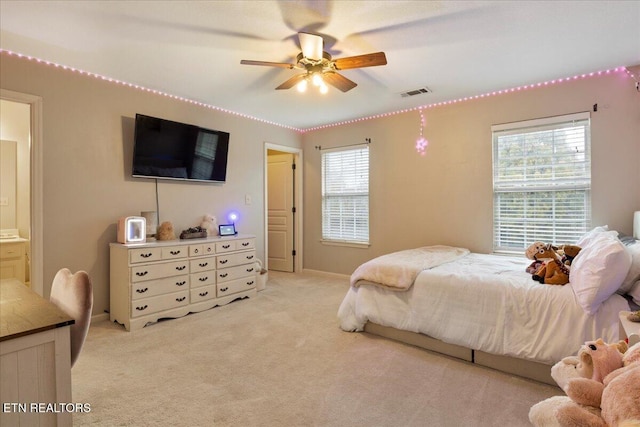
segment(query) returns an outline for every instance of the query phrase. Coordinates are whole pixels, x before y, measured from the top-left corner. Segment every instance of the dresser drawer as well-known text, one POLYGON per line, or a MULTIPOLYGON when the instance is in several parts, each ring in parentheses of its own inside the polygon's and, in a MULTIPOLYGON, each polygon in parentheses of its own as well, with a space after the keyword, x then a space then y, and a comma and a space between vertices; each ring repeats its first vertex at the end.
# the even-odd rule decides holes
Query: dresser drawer
POLYGON ((207 300, 216 298, 216 285, 210 285, 208 286, 202 287, 194 289, 191 289, 190 293, 191 303, 194 303, 207 300))
POLYGON ((216 267, 216 257, 205 257, 207 258, 202 258, 190 260, 190 272, 193 273, 215 269, 216 267))
POLYGON ((190 275, 190 282, 192 288, 215 284, 216 282, 216 275, 215 270, 211 270, 207 271, 196 273, 190 275))
POLYGON ((0 259, 8 259, 19 258, 25 255, 26 251, 25 247, 25 243, 2 243, 0 246, 0 259))
POLYGON ((189 290, 184 290, 184 291, 168 294, 132 301, 131 306, 131 317, 136 317, 153 313, 178 307, 189 305, 189 290))
POLYGON ((236 248, 237 250, 248 249, 254 249, 255 247, 255 240, 254 238, 251 238, 247 239, 240 239, 236 241, 236 248))
POLYGON ((255 251, 245 251, 247 252, 235 253, 216 256, 216 262, 217 268, 222 268, 235 266, 243 264, 254 263, 255 261, 255 251))
POLYGON ((255 276, 255 264, 251 263, 251 264, 242 265, 234 267, 217 270, 216 274, 218 283, 233 280, 244 277, 249 276, 255 276))
POLYGON ((163 279, 138 282, 132 284, 131 289, 131 296, 132 300, 135 300, 178 291, 189 288, 189 275, 181 275, 163 279))
POLYGON ((215 245, 215 249, 216 253, 223 253, 233 251, 237 250, 236 249, 236 241, 230 240, 226 241, 218 242, 215 245))
POLYGON ((170 247, 162 247, 162 259, 175 259, 186 258, 188 255, 188 249, 183 246, 174 246, 170 247))
POLYGON ((218 292, 217 295, 219 298, 224 296, 243 291, 248 290, 255 288, 256 284, 256 275, 251 276, 217 284, 217 288, 218 292))
POLYGON ((148 264, 131 267, 131 282, 135 282, 144 281, 180 275, 187 274, 189 273, 189 264, 187 260, 153 264, 148 264))
POLYGON ((161 248, 143 248, 139 249, 133 249, 129 250, 129 260, 131 264, 145 262, 161 260, 162 256, 162 252, 161 248))
POLYGON ((216 249, 215 247, 215 243, 208 243, 204 244, 190 245, 189 248, 189 256, 194 257, 200 256, 213 255, 216 249))

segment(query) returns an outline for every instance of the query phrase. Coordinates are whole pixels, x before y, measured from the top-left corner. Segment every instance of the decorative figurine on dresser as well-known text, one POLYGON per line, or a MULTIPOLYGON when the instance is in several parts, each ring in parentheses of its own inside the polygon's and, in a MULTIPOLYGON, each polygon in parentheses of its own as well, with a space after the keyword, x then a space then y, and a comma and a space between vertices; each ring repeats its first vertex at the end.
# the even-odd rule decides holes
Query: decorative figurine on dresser
POLYGON ((173 318, 227 304, 235 300, 255 296, 257 279, 255 245, 255 236, 247 235, 179 240, 161 240, 143 243, 110 243, 110 320, 124 325, 127 331, 141 328, 162 318, 173 318))

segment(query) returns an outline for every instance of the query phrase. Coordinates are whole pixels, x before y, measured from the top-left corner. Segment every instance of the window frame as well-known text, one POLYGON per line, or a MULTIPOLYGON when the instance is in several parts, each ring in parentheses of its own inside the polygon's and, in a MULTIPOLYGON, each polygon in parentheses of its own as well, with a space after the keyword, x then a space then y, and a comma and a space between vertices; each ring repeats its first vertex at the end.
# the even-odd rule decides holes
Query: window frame
MULTIPOLYGON (((591 124, 589 111, 573 114, 495 125, 491 127, 492 137, 493 251, 497 253, 519 253, 535 241, 542 240, 548 243, 572 243, 591 227, 591 190, 592 186, 591 171, 591 124), (552 137, 549 141, 535 140, 536 143, 549 144, 544 147, 552 149, 551 162, 543 166, 533 165, 523 161, 524 178, 510 180, 497 177, 506 167, 500 164, 499 151, 500 147, 499 138, 507 136, 518 136, 526 140, 525 135, 544 131, 552 131, 552 137), (524 225, 521 239, 517 239, 517 235, 509 238, 508 221, 503 219, 509 215, 500 215, 508 209, 504 196, 510 193, 514 196, 512 200, 521 203, 523 214, 520 220, 524 225), (568 142, 557 139, 555 132, 572 127, 584 126, 583 139, 576 140, 584 150, 580 157, 559 149, 568 142), (549 217, 536 217, 536 211, 532 214, 527 215, 527 205, 547 201, 553 205, 550 231, 545 231, 539 224, 544 220, 549 221, 549 217), (534 168, 545 167, 550 168, 552 177, 543 179, 526 179, 527 171, 534 168), (566 164, 571 165, 573 174, 568 176, 556 176, 556 170, 560 170, 562 157, 582 159, 562 164, 567 171, 566 164), (560 210, 566 214, 576 212, 574 216, 562 218, 556 210, 556 201, 563 196, 563 191, 565 197, 572 202, 571 207, 565 207, 559 202, 560 210), (506 244, 510 241, 523 240, 523 247, 506 244), (550 193, 549 198, 544 198, 543 192, 550 193), (545 241, 541 236, 553 236, 545 241), (579 196, 574 199, 568 197, 579 196)), ((531 141, 528 145, 523 141, 523 152, 531 148, 531 141)), ((536 157, 523 154, 522 160, 530 160, 536 157)), ((512 223, 519 221, 516 215, 510 218, 512 223)), ((576 153, 581 153, 577 146, 576 153)))
MULTIPOLYGON (((334 246, 363 247, 369 247, 370 243, 370 153, 369 144, 356 144, 350 146, 322 149, 321 160, 321 243, 334 246), (341 169, 339 178, 344 178, 344 173, 353 173, 351 177, 346 177, 355 180, 350 184, 354 191, 331 191, 328 187, 333 186, 328 182, 327 171, 327 161, 330 156, 334 156, 338 153, 346 154, 351 153, 354 157, 354 165, 353 170, 346 170, 341 169), (345 199, 353 201, 358 200, 361 207, 364 198, 366 208, 357 214, 344 216, 339 213, 337 221, 341 222, 346 219, 352 221, 354 225, 350 227, 341 224, 337 227, 329 227, 327 215, 331 213, 327 208, 327 199, 345 199), (363 166, 357 152, 366 152, 366 191, 362 191, 362 183, 355 182, 363 177, 357 177, 357 170, 363 166), (357 226, 355 222, 362 221, 364 215, 365 226, 357 226), (348 233, 349 229, 354 233, 348 233)), ((349 160, 342 157, 342 161, 349 160)))

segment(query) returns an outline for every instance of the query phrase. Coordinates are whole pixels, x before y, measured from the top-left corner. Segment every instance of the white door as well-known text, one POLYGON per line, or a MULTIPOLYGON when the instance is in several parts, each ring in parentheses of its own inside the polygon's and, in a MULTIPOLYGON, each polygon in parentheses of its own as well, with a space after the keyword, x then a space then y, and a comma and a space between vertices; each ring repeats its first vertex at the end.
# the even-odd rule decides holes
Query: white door
POLYGON ((294 271, 294 171, 294 154, 285 153, 285 154, 268 155, 268 169, 267 173, 268 187, 268 268, 272 270, 290 272, 294 271))

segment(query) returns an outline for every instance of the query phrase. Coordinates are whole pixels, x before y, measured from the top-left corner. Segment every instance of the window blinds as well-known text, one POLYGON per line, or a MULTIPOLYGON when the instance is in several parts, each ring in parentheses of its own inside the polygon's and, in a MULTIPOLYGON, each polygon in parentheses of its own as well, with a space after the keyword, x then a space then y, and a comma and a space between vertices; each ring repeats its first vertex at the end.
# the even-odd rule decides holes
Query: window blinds
POLYGON ((321 167, 322 171, 322 236, 323 240, 359 243, 368 243, 369 239, 369 146, 358 146, 357 148, 334 150, 328 150, 322 153, 321 167))
POLYGON ((589 113, 572 115, 492 127, 493 137, 494 242, 494 250, 521 250, 535 241, 554 243, 573 243, 589 229, 591 217, 590 191, 591 183, 589 113))

